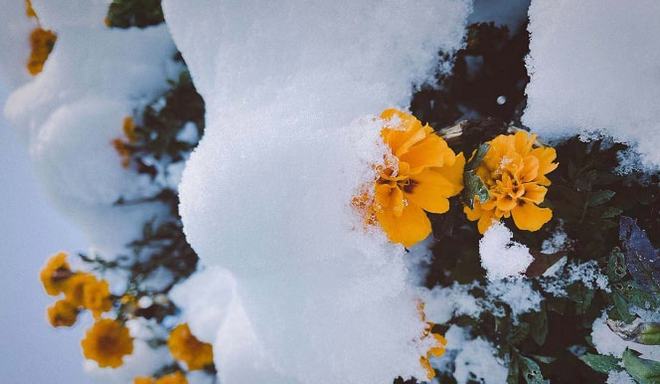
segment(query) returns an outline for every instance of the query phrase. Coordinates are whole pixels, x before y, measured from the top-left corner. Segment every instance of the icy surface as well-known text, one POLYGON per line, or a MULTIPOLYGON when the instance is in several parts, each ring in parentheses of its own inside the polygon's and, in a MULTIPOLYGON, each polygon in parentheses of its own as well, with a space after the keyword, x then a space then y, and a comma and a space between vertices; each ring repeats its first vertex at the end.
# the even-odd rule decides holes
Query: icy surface
POLYGON ((185 169, 181 186, 181 209, 187 238, 206 264, 227 267, 236 277, 236 291, 216 338, 220 377, 226 384, 266 381, 270 383, 385 383, 399 375, 424 377, 418 359, 428 346, 416 341, 424 327, 417 312, 415 292, 409 285, 403 248, 389 244, 379 231, 366 231, 349 203, 361 184, 374 178, 370 164, 381 161, 384 151, 379 138, 380 123, 372 118, 387 107, 408 105, 413 85, 422 82, 437 68, 438 50, 451 51, 461 46, 469 4, 458 0, 326 2, 199 1, 170 0, 162 2, 169 28, 191 71, 195 85, 207 102, 206 133, 185 169))
POLYGON ((599 289, 610 293, 607 276, 602 274, 597 262, 594 260, 582 263, 574 262, 567 264, 567 259, 564 257, 546 271, 540 281, 540 283, 544 291, 556 297, 567 296, 566 288, 570 285, 580 281, 588 289, 599 289), (549 271, 553 273, 546 273, 549 271))
POLYGON ((481 259, 481 265, 486 270, 488 279, 492 281, 496 281, 506 277, 517 277, 523 274, 534 259, 526 246, 512 241, 512 232, 502 223, 496 223, 489 228, 479 242, 479 251, 481 259))
MULTIPOLYGON (((33 163, 53 203, 86 232, 94 248, 105 258, 123 251, 123 246, 138 237, 144 222, 159 215, 164 208, 157 204, 149 205, 116 207, 112 205, 120 198, 133 199, 152 195, 154 190, 147 176, 140 176, 133 170, 123 168, 119 157, 111 143, 113 139, 122 137, 122 121, 125 116, 131 115, 135 107, 155 97, 168 88, 167 79, 176 76, 176 67, 170 59, 175 49, 165 26, 144 29, 110 30, 103 25, 103 16, 107 10, 107 1, 83 1, 67 2, 66 6, 45 1, 35 1, 34 6, 42 23, 55 31, 59 37, 41 73, 12 93, 5 106, 5 114, 28 146, 33 163), (69 12, 69 5, 78 7, 79 12, 69 12)), ((23 47, 16 47, 16 51, 9 51, 9 55, 25 55, 23 47)), ((25 18, 24 11, 17 17, 25 18)))
POLYGON ((533 0, 529 11, 531 39, 530 52, 527 64, 531 77, 527 90, 528 102, 522 122, 546 138, 558 138, 577 133, 598 131, 611 135, 618 140, 636 144, 647 166, 660 167, 659 135, 660 127, 660 85, 660 52, 657 48, 660 37, 660 2, 653 0, 638 0, 634 5, 616 0, 589 0, 577 2, 568 0, 547 1, 533 0))
POLYGON ((608 375, 607 379, 606 384, 635 384, 634 380, 627 372, 623 371, 611 371, 608 375))
POLYGON ((604 312, 601 316, 595 320, 592 326, 592 331, 591 335, 593 344, 599 353, 605 355, 612 355, 620 358, 627 347, 642 353, 641 357, 657 361, 660 360, 660 348, 654 345, 646 345, 624 340, 613 332, 608 326, 606 322, 608 313, 604 312))

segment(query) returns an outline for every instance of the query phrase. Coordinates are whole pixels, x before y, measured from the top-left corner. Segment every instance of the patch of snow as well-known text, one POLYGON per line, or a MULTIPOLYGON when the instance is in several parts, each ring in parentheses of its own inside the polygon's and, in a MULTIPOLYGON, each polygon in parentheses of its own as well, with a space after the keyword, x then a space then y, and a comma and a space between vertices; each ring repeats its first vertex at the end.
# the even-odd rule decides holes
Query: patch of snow
POLYGON ((495 223, 488 229, 479 242, 479 251, 481 258, 481 265, 486 270, 487 278, 491 281, 496 281, 504 278, 513 276, 517 277, 522 275, 534 259, 526 246, 512 241, 512 232, 502 223, 495 223))
POLYGON ((561 227, 561 226, 552 233, 551 237, 543 241, 541 249, 541 253, 546 254, 553 254, 565 249, 570 242, 567 235, 561 227))
POLYGON ((600 317, 595 320, 592 326, 592 342, 599 354, 608 355, 612 355, 616 357, 621 357, 626 348, 635 350, 641 353, 643 358, 660 361, 660 348, 654 345, 646 345, 630 341, 625 341, 613 332, 608 326, 606 322, 608 317, 605 310, 600 317))
POLYGON ((660 28, 657 21, 660 16, 660 2, 653 0, 638 0, 633 7, 628 3, 615 0, 588 0, 577 2, 566 0, 551 1, 533 0, 529 10, 531 41, 527 65, 531 79, 527 87, 528 104, 522 119, 523 123, 546 139, 561 138, 581 132, 599 132, 613 136, 618 141, 634 144, 647 167, 656 168, 660 166, 659 136, 660 122, 660 104, 656 102, 660 97, 660 50, 654 49, 660 39, 660 28))
POLYGON ((577 282, 581 282, 586 288, 593 289, 599 289, 606 292, 610 292, 609 282, 607 276, 601 273, 598 263, 594 260, 582 263, 576 262, 572 262, 567 264, 561 260, 551 267, 558 269, 554 274, 543 275, 539 281, 544 291, 556 297, 562 297, 567 295, 566 287, 577 282))
POLYGON ((625 371, 609 371, 607 380, 605 384, 636 384, 635 380, 625 371))
POLYGON ((464 341, 461 349, 457 355, 454 362, 455 369, 454 376, 458 384, 463 384, 475 381, 485 384, 498 384, 505 383, 508 373, 508 369, 504 361, 497 357, 497 351, 494 346, 479 336, 475 339, 464 341))
POLYGON ((391 1, 290 1, 267 3, 257 0, 229 2, 167 0, 162 3, 167 22, 207 108, 205 134, 185 168, 181 185, 181 211, 188 240, 206 264, 227 267, 236 278, 236 289, 214 343, 220 378, 225 383, 257 382, 282 383, 383 383, 397 376, 424 375, 418 359, 430 345, 416 342, 424 326, 416 310, 416 292, 408 280, 404 248, 390 244, 379 230, 366 230, 349 203, 362 183, 374 180, 371 164, 382 161, 384 150, 379 134, 381 124, 373 118, 385 108, 408 105, 414 85, 427 81, 438 67, 438 51, 453 52, 462 45, 469 2, 461 0, 423 0, 415 3, 391 1))

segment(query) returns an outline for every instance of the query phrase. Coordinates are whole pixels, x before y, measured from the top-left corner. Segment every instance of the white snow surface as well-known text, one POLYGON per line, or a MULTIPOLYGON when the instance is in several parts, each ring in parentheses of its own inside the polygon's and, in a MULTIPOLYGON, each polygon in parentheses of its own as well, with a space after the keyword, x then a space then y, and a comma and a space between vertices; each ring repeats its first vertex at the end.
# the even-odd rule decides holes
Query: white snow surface
POLYGON ((621 357, 626 348, 640 352, 642 358, 658 361, 660 360, 660 348, 654 345, 646 345, 630 341, 624 340, 611 330, 606 323, 608 317, 606 312, 604 311, 601 316, 595 320, 592 326, 592 341, 599 354, 621 357))
POLYGON ((529 11, 531 39, 529 56, 526 62, 532 79, 527 87, 528 104, 523 117, 523 123, 546 138, 560 138, 580 132, 598 132, 611 135, 618 141, 634 143, 647 167, 660 167, 659 135, 660 129, 660 70, 660 51, 657 47, 660 39, 660 2, 653 0, 638 0, 633 3, 615 0, 553 1, 533 0, 529 11))
POLYGON ((606 384, 637 384, 634 380, 627 372, 622 370, 623 371, 613 371, 609 372, 606 384))
POLYGON ((165 0, 163 4, 168 26, 190 69, 195 85, 206 101, 206 132, 184 171, 181 187, 181 209, 187 238, 205 263, 230 269, 236 280, 236 290, 214 341, 220 378, 225 383, 384 383, 399 375, 424 377, 418 359, 429 346, 417 340, 424 326, 417 313, 415 290, 409 285, 403 248, 389 243, 381 232, 363 230, 363 223, 349 205, 361 184, 374 179, 371 164, 381 161, 385 151, 379 139, 380 123, 373 118, 385 108, 408 105, 413 85, 426 81, 437 67, 438 50, 453 51, 461 46, 469 3, 461 0, 426 0, 415 2, 371 0, 335 2, 198 1, 165 0))
POLYGON ((486 270, 488 280, 495 281, 508 277, 519 277, 523 274, 534 259, 526 246, 512 241, 512 232, 502 223, 495 223, 488 229, 479 242, 479 251, 481 259, 481 265, 486 270))
MULTIPOLYGON (((176 50, 165 26, 144 29, 110 30, 102 22, 107 9, 107 1, 71 1, 62 4, 35 0, 33 4, 41 23, 57 33, 58 38, 42 72, 15 90, 10 96, 4 108, 5 114, 28 147, 35 168, 52 202, 86 232, 94 249, 103 257, 110 258, 123 251, 125 244, 137 238, 145 221, 159 216, 164 207, 157 204, 149 205, 116 207, 112 204, 121 197, 132 199, 153 195, 154 190, 147 178, 121 166, 120 158, 111 144, 113 139, 123 137, 122 120, 139 105, 154 98, 168 88, 167 79, 176 76, 177 67, 170 59, 176 50)), ((24 56, 28 42, 25 34, 23 45, 17 44, 7 52, 8 56, 24 56)), ((24 63, 3 62, 4 73, 12 73, 20 70, 11 66, 20 65, 24 70, 24 63)), ((18 20, 27 19, 22 6, 9 16, 18 20)), ((0 28, 12 28, 10 23, 0 28)), ((14 36, 15 41, 22 41, 19 36, 14 36)))

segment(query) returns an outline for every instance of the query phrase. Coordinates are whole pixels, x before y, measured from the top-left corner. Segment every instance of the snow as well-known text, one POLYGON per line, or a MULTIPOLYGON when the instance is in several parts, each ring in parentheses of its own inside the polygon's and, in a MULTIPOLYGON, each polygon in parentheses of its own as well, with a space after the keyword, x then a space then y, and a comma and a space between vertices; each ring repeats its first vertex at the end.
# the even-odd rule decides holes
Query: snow
POLYGON ((609 372, 606 384, 635 384, 634 380, 627 372, 623 371, 612 371, 610 372, 609 372))
POLYGON ((488 229, 479 242, 479 251, 481 259, 481 265, 486 271, 488 280, 495 281, 508 277, 518 277, 522 275, 534 259, 526 246, 512 241, 512 232, 502 223, 495 223, 488 229))
POLYGON ((660 86, 660 50, 655 49, 660 38, 660 27, 657 21, 660 16, 660 3, 654 0, 638 0, 633 7, 628 3, 615 0, 588 0, 577 2, 567 0, 549 1, 533 0, 529 11, 531 39, 529 56, 526 63, 532 79, 527 87, 528 103, 522 119, 523 123, 545 138, 561 138, 580 132, 599 132, 613 136, 618 141, 634 144, 641 154, 646 167, 660 167, 659 137, 660 123, 657 117, 660 113, 660 86))
POLYGON ((610 293, 610 290, 607 276, 601 273, 597 261, 593 260, 583 263, 575 262, 567 263, 567 259, 564 257, 547 270, 539 281, 544 291, 556 297, 562 297, 567 295, 566 288, 572 284, 580 281, 586 288, 593 289, 599 289, 610 293))
POLYGON ((626 348, 629 348, 640 352, 642 358, 659 361, 660 359, 660 348, 654 345, 646 345, 630 341, 625 341, 613 332, 608 326, 606 322, 608 318, 605 310, 601 316, 594 321, 591 334, 592 342, 599 354, 621 357, 626 348))
POLYGON ((470 382, 479 382, 485 384, 496 384, 505 383, 508 372, 505 362, 496 356, 497 351, 492 344, 480 337, 470 339, 468 329, 460 327, 456 325, 452 325, 448 330, 445 336, 447 340, 447 352, 440 358, 431 360, 433 366, 444 372, 453 373, 454 378, 458 384, 464 384, 470 382))
POLYGON ((416 293, 408 281, 404 249, 388 243, 381 231, 366 231, 349 203, 361 184, 374 178, 370 164, 381 161, 384 151, 379 138, 380 123, 372 118, 387 107, 408 105, 414 85, 426 81, 438 66, 438 50, 453 51, 461 46, 469 3, 457 0, 328 2, 319 1, 266 3, 259 1, 226 2, 166 0, 163 4, 166 20, 177 45, 188 64, 194 83, 207 104, 206 133, 187 164, 180 187, 181 208, 186 236, 205 264, 227 267, 236 278, 236 291, 214 341, 221 381, 229 384, 265 381, 272 383, 383 383, 397 376, 424 375, 418 359, 429 345, 416 341, 424 328, 416 309, 416 293))
MULTIPOLYGON (((47 1, 35 1, 34 6, 43 24, 56 31, 58 38, 53 51, 46 62, 43 72, 14 91, 5 105, 5 114, 28 147, 35 168, 52 202, 86 232, 94 249, 104 257, 111 257, 123 251, 123 246, 138 237, 143 223, 149 219, 158 217, 165 208, 157 204, 119 207, 113 205, 121 196, 130 199, 153 195, 155 191, 147 176, 138 175, 135 171, 123 168, 118 155, 111 144, 112 140, 123 136, 122 119, 132 114, 136 106, 154 98, 168 88, 167 78, 174 78, 178 70, 171 57, 176 51, 165 26, 144 29, 110 30, 103 25, 103 17, 96 17, 107 12, 107 1, 73 1, 61 6, 47 1), (77 12, 68 12, 70 5, 77 12)), ((22 48, 9 52, 10 56, 24 54, 22 48)))

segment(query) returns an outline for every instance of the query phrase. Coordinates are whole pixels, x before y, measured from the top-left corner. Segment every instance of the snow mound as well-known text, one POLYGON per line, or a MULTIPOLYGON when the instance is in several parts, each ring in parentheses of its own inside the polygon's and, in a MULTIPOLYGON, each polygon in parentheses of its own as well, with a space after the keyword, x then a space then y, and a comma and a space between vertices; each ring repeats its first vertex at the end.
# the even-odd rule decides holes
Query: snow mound
POLYGON ((600 132, 611 135, 617 140, 635 144, 647 166, 660 167, 659 137, 660 90, 660 50, 655 49, 660 38, 660 2, 652 0, 640 0, 634 4, 613 0, 590 0, 577 2, 568 0, 548 1, 534 0, 529 9, 531 40, 527 64, 532 79, 527 87, 528 103, 522 122, 546 138, 560 138, 580 132, 600 132))
POLYGON ((479 250, 481 258, 481 265, 486 270, 488 279, 494 281, 502 279, 506 277, 518 277, 522 275, 534 259, 526 246, 512 241, 512 232, 502 223, 494 223, 486 232, 479 242, 479 250))
MULTIPOLYGON (((112 206, 121 196, 129 200, 153 195, 155 191, 147 176, 139 175, 133 170, 123 168, 118 154, 112 146, 112 140, 123 136, 122 119, 132 114, 135 108, 151 100, 168 88, 167 78, 176 78, 179 68, 170 58, 176 51, 165 26, 144 29, 112 30, 105 27, 102 17, 96 17, 107 10, 107 2, 75 1, 70 4, 80 3, 80 13, 68 12, 68 6, 53 5, 49 2, 34 1, 34 5, 41 21, 57 33, 57 41, 41 73, 14 91, 7 100, 4 112, 28 147, 37 173, 54 204, 85 231, 94 247, 105 257, 122 252, 124 245, 138 237, 145 221, 157 217, 164 208, 158 204, 118 207, 112 206)), ((23 54, 21 49, 9 55, 23 54)))
POLYGON ((452 52, 461 46, 469 3, 461 0, 325 2, 201 1, 194 4, 179 0, 163 1, 167 23, 207 107, 205 135, 185 168, 181 185, 181 211, 188 240, 206 264, 228 268, 236 279, 236 289, 214 343, 221 380, 226 384, 263 382, 276 383, 385 383, 399 375, 425 377, 418 360, 429 346, 418 340, 424 326, 416 309, 416 291, 410 286, 402 247, 389 244, 380 230, 367 231, 349 204, 361 185, 374 177, 371 164, 382 161, 385 150, 379 137, 380 123, 373 117, 387 107, 408 105, 414 85, 423 82, 438 68, 438 50, 452 52))

